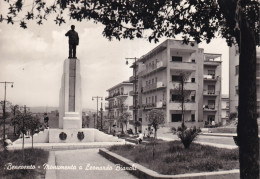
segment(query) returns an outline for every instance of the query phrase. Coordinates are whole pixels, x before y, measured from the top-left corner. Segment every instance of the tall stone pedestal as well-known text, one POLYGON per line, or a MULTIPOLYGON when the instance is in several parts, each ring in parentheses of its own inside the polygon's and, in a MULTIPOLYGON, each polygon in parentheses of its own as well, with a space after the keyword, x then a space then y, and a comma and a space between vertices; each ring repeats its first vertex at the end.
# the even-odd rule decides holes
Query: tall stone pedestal
POLYGON ((60 96, 59 107, 59 128, 62 129, 81 129, 82 127, 82 114, 81 93, 81 86, 80 65, 80 61, 77 59, 66 59, 64 62, 62 79, 61 82, 60 96))

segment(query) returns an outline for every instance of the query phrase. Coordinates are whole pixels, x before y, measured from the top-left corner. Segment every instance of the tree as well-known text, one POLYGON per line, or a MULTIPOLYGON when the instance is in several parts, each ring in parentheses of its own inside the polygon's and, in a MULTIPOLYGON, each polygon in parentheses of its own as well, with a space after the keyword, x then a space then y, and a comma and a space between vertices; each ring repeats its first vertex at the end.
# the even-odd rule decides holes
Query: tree
POLYGON ((153 109, 152 110, 148 112, 147 117, 150 124, 154 129, 155 131, 154 135, 154 139, 158 138, 157 137, 157 131, 159 127, 159 125, 164 124, 165 122, 165 115, 163 110, 153 109))
POLYGON ((19 105, 11 105, 11 114, 12 112, 11 124, 12 124, 14 128, 14 132, 13 130, 15 137, 16 135, 16 128, 19 123, 19 121, 17 121, 17 118, 15 116, 20 113, 21 113, 19 110, 19 105))
POLYGON ((153 158, 154 160, 155 152, 155 142, 157 138, 157 131, 159 127, 160 124, 164 124, 165 122, 165 115, 163 110, 153 109, 150 111, 149 111, 147 115, 148 119, 149 122, 152 127, 153 125, 154 130, 155 130, 154 134, 153 147, 153 158))
POLYGON ((122 124, 122 133, 123 131, 123 124, 125 124, 126 128, 127 131, 127 125, 131 116, 132 116, 130 112, 125 111, 125 112, 122 113, 119 117, 119 122, 123 123, 122 124))
POLYGON ((31 116, 33 115, 29 113, 28 112, 25 120, 24 123, 25 128, 30 131, 30 132, 32 139, 32 149, 33 147, 33 135, 34 135, 36 130, 39 128, 40 124, 40 119, 36 116, 31 116))
POLYGON ((178 73, 178 79, 176 79, 176 82, 178 82, 178 86, 175 89, 175 91, 176 99, 171 99, 174 100, 180 101, 181 105, 180 104, 182 116, 182 123, 181 125, 184 129, 185 123, 184 115, 185 111, 185 104, 187 101, 188 103, 187 98, 190 94, 192 92, 185 90, 185 82, 187 82, 188 78, 190 74, 190 73, 182 71, 178 73))
POLYGON ((140 0, 136 1, 122 0, 104 0, 100 1, 92 0, 66 0, 54 1, 52 5, 47 5, 44 1, 40 0, 33 1, 31 10, 27 12, 23 12, 24 4, 23 0, 5 1, 10 4, 8 10, 8 14, 0 14, 0 21, 12 24, 18 21, 22 28, 27 28, 27 21, 34 20, 40 25, 46 20, 51 13, 57 14, 55 21, 59 25, 65 22, 64 15, 68 12, 70 18, 75 19, 79 21, 92 19, 105 25, 103 35, 111 40, 113 36, 117 39, 126 38, 132 39, 135 37, 140 38, 147 36, 150 41, 154 40, 156 43, 162 36, 173 38, 178 34, 182 35, 183 42, 187 43, 192 39, 199 43, 204 40, 208 43, 218 34, 227 41, 228 45, 238 44, 240 56, 239 61, 239 94, 238 123, 237 130, 238 134, 239 146, 240 178, 259 178, 259 166, 258 162, 259 156, 258 127, 257 123, 256 102, 256 45, 259 45, 259 31, 260 26, 259 17, 259 0, 211 0, 203 1, 189 0, 140 0), (143 30, 149 29, 148 32, 143 30), (22 16, 23 18, 17 19, 22 16))

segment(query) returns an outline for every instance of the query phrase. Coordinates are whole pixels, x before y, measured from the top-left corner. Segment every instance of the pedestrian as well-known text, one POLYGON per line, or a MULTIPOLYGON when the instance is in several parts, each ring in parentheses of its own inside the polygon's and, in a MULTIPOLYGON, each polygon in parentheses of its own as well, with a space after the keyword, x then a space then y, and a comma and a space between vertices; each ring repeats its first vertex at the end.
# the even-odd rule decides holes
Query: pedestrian
POLYGON ((139 131, 139 135, 137 139, 138 144, 142 144, 141 143, 143 140, 143 133, 142 135, 141 131, 139 131))
POLYGON ((43 114, 45 115, 44 120, 45 127, 46 129, 50 126, 48 125, 49 117, 47 115, 47 113, 43 114))

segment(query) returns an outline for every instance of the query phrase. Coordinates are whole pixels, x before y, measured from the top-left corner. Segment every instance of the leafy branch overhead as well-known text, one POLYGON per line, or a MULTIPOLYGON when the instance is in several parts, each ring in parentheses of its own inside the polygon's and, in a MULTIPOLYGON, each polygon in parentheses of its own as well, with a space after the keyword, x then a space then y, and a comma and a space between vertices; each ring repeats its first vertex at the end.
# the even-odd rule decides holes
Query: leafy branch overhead
POLYGON ((242 14, 247 20, 247 24, 254 32, 256 39, 259 39, 259 2, 256 0, 249 1, 241 0, 238 1, 234 0, 209 0, 205 1, 189 0, 106 0, 99 1, 95 0, 66 0, 52 1, 34 0, 31 5, 25 4, 25 1, 20 0, 12 1, 5 0, 9 5, 7 14, 1 14, 2 20, 12 24, 19 21, 22 28, 27 28, 27 21, 35 20, 37 24, 42 25, 52 14, 56 15, 55 23, 59 25, 66 23, 65 18, 74 19, 78 21, 89 20, 94 20, 95 23, 99 22, 106 26, 102 34, 110 40, 114 37, 119 40, 123 38, 133 39, 134 37, 141 38, 147 36, 149 40, 157 42, 160 37, 164 36, 174 38, 176 35, 181 34, 185 43, 192 39, 199 43, 203 40, 209 42, 218 33, 227 40, 229 46, 234 40, 239 41, 239 30, 238 25, 240 18, 238 14, 242 14), (144 34, 144 30, 148 30, 149 28, 148 35, 144 34), (28 11, 26 13, 21 11, 28 11))

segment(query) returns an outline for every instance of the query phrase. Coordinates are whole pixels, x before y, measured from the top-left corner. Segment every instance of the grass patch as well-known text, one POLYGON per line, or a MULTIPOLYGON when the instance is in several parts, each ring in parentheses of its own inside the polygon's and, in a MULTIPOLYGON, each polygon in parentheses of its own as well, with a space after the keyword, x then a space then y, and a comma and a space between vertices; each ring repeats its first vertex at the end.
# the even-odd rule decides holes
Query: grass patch
POLYGON ((155 150, 155 156, 154 161, 152 155, 152 145, 144 145, 130 146, 132 145, 114 146, 110 147, 109 150, 127 158, 148 168, 162 174, 166 174, 171 175, 188 173, 205 172, 218 171, 225 170, 238 169, 239 165, 238 156, 239 158, 238 149, 224 149, 192 143, 189 149, 185 149, 180 141, 175 141, 171 142, 167 142, 161 143, 156 145, 155 150))
POLYGON ((22 150, 6 151, 1 151, 0 154, 0 176, 2 176, 6 178, 35 178, 39 176, 41 177, 39 178, 44 178, 45 174, 45 170, 43 168, 43 164, 48 162, 48 160, 49 152, 41 149, 25 149, 24 152, 25 156, 25 160, 23 162, 23 157, 22 150), (35 169, 21 169, 7 170, 8 163, 11 163, 13 167, 14 166, 31 166, 31 165, 35 166, 35 169), (40 166, 40 168, 37 167, 40 166))

